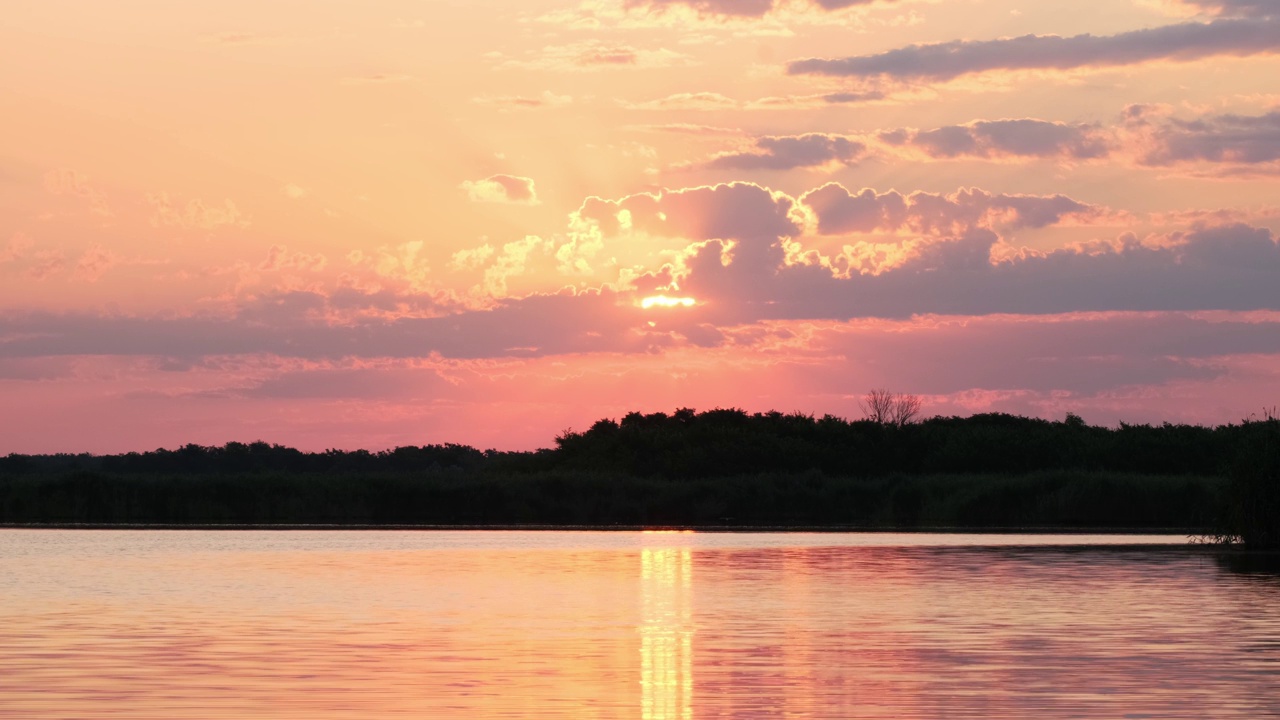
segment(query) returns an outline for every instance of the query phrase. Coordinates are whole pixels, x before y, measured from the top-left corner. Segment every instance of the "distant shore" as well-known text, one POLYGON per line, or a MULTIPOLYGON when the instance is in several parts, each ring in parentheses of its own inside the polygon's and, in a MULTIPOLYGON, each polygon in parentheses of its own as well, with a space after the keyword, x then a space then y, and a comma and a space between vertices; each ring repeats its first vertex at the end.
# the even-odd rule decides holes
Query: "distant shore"
POLYGON ((995 414, 896 422, 718 409, 701 413, 683 408, 672 414, 628 414, 619 421, 602 419, 583 432, 564 431, 552 447, 532 452, 503 452, 450 444, 367 451, 306 452, 261 441, 102 456, 84 455, 0 456, 0 526, 30 528, 524 530, 693 530, 705 532, 877 532, 1178 534, 1259 547, 1280 547, 1280 419, 1213 427, 1179 425, 1096 427, 1070 415, 1062 422, 995 414))
POLYGON ((166 523, 0 523, 0 529, 116 530, 293 531, 456 531, 534 532, 547 531, 590 532, 686 532, 709 533, 819 533, 886 534, 1101 535, 1158 535, 1196 537, 1204 535, 1207 529, 1122 527, 1114 528, 1049 527, 924 527, 896 528, 832 525, 811 526, 799 525, 682 525, 673 526, 572 524, 502 524, 488 525, 466 524, 350 524, 260 523, 256 524, 166 523))

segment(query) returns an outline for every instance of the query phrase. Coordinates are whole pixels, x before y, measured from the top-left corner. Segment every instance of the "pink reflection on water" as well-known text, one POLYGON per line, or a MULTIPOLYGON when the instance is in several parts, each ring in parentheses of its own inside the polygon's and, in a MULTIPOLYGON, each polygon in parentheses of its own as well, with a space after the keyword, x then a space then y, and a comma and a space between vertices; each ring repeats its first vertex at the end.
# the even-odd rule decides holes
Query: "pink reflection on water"
POLYGON ((0 717, 39 720, 58 718, 579 718, 840 717, 1261 717, 1280 712, 1280 574, 1239 571, 1172 537, 1153 547, 1106 546, 1101 538, 998 538, 971 536, 730 535, 610 533, 0 532, 0 717))

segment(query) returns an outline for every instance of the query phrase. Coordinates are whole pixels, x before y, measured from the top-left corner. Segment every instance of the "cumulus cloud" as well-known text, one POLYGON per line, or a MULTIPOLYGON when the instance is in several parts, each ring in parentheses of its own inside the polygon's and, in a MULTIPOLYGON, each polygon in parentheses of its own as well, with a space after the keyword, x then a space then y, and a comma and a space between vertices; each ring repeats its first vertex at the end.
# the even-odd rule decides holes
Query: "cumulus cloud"
POLYGON ((812 318, 845 319, 857 317, 901 318, 924 313, 979 315, 1001 313, 1048 314, 1083 311, 1251 310, 1280 308, 1273 284, 1280 267, 1280 249, 1270 231, 1241 225, 1195 231, 1153 245, 1130 238, 1116 245, 1027 254, 998 262, 992 256, 999 237, 989 229, 975 228, 957 236, 917 244, 903 261, 878 273, 851 272, 843 276, 817 264, 787 265, 781 241, 759 246, 743 240, 731 248, 723 241, 704 242, 690 258, 678 280, 682 293, 713 299, 716 325, 768 318, 781 319, 812 318))
POLYGON ((403 282, 414 288, 419 289, 427 287, 429 282, 430 267, 424 252, 426 246, 423 240, 415 240, 392 246, 384 246, 378 249, 376 255, 366 258, 361 258, 362 262, 366 261, 371 264, 374 271, 378 276, 403 282))
POLYGON ((452 254, 451 258, 450 267, 456 270, 473 270, 483 266, 494 254, 494 248, 487 243, 479 247, 460 250, 452 254))
POLYGON ((679 93, 646 101, 621 103, 626 109, 641 110, 700 110, 709 111, 729 109, 744 110, 798 110, 871 103, 889 100, 888 95, 878 90, 844 91, 803 95, 771 96, 742 101, 715 92, 699 92, 679 93))
POLYGON ((1280 324, 1274 320, 1256 321, 1238 317, 1210 319, 1182 313, 1094 313, 1044 316, 942 318, 930 316, 914 320, 837 324, 821 327, 811 341, 810 351, 850 360, 828 368, 826 364, 810 370, 814 387, 860 393, 862 389, 847 380, 851 377, 875 377, 888 387, 910 387, 923 394, 952 394, 972 389, 1054 391, 1090 394, 1127 386, 1151 386, 1177 380, 1205 380, 1222 376, 1227 369, 1211 360, 1221 356, 1280 353, 1280 324))
POLYGON ((207 204, 201 199, 192 199, 184 203, 171 199, 168 193, 154 193, 146 195, 147 202, 153 207, 150 222, 153 227, 172 227, 189 230, 212 230, 222 227, 245 227, 249 225, 249 219, 245 218, 234 203, 228 199, 221 204, 207 204))
POLYGON ((633 125, 626 128, 638 132, 666 133, 677 134, 714 136, 731 135, 743 135, 743 130, 739 128, 733 128, 687 123, 667 123, 663 124, 633 125))
POLYGON ((762 17, 774 8, 777 0, 625 0, 624 5, 627 9, 640 8, 659 11, 678 6, 692 9, 701 14, 735 17, 762 17))
POLYGON ((691 10, 703 17, 732 18, 760 18, 770 13, 789 5, 799 5, 804 7, 832 11, 852 7, 870 5, 879 2, 888 4, 895 0, 806 0, 802 2, 792 3, 785 0, 625 0, 624 7, 628 9, 641 9, 654 12, 661 12, 674 8, 683 8, 691 10))
POLYGON ((901 129, 879 133, 878 139, 889 146, 913 149, 931 158, 948 159, 962 157, 993 158, 1056 158, 1068 160, 1091 160, 1106 156, 1110 152, 1112 140, 1101 127, 1089 124, 1072 124, 1027 118, 1020 119, 982 120, 962 125, 944 126, 927 130, 901 129))
POLYGON ((76 265, 76 275, 90 282, 98 281, 102 274, 117 263, 117 259, 115 255, 96 243, 85 251, 81 256, 76 265))
POLYGON ((533 109, 563 107, 572 104, 574 99, 569 95, 558 95, 549 91, 544 91, 540 95, 532 96, 519 95, 495 96, 484 96, 473 99, 478 104, 495 105, 507 109, 523 109, 528 110, 533 109))
POLYGON ((420 358, 436 355, 447 358, 526 357, 584 352, 646 352, 673 343, 670 337, 642 332, 641 311, 607 291, 532 296, 498 303, 494 308, 432 317, 360 317, 337 325, 326 320, 333 300, 319 293, 301 292, 265 297, 231 317, 113 316, 37 312, 0 314, 0 334, 12 337, 0 345, 0 358, 15 357, 82 355, 122 355, 176 358, 264 354, 282 357, 334 360, 351 357, 420 358), (40 338, 28 334, 38 327, 40 338))
POLYGON ((885 100, 889 97, 884 92, 876 90, 857 91, 845 91, 804 95, 769 96, 743 103, 743 109, 754 110, 783 110, 810 109, 846 105, 866 104, 885 100))
POLYGON ((687 55, 664 48, 651 49, 634 47, 629 45, 592 40, 568 45, 544 47, 535 57, 507 60, 503 65, 511 67, 522 67, 547 70, 590 71, 614 68, 650 68, 689 64, 691 60, 687 55))
POLYGON ((1280 170, 1280 110, 1257 115, 1211 114, 1190 118, 1173 117, 1167 107, 1136 105, 1126 108, 1115 124, 1067 123, 1030 118, 986 120, 927 129, 901 128, 878 131, 864 139, 876 145, 873 151, 918 159, 1053 160, 1069 163, 1108 160, 1132 165, 1164 168, 1183 167, 1201 173, 1203 164, 1223 166, 1221 172, 1240 173, 1246 170, 1268 174, 1280 170))
POLYGON ((35 281, 43 281, 61 273, 67 265, 65 252, 59 248, 34 251, 30 257, 30 261, 25 272, 26 276, 35 281))
POLYGON ((949 195, 851 192, 831 184, 795 199, 756 185, 739 183, 633 196, 614 201, 590 198, 576 214, 580 221, 595 222, 605 236, 637 232, 685 238, 692 242, 681 263, 668 269, 683 294, 704 299, 725 313, 716 324, 771 318, 901 317, 916 314, 1048 313, 1105 310, 1277 309, 1280 299, 1270 287, 1280 269, 1280 248, 1269 230, 1236 224, 1157 236, 1144 241, 1127 234, 1112 242, 1041 252, 1004 248, 996 229, 1096 222, 1114 213, 1064 196, 1017 196, 966 190, 949 195), (919 235, 901 246, 901 257, 873 271, 856 267, 846 258, 798 258, 790 244, 803 235, 805 218, 812 218, 822 234, 903 230, 919 235))
POLYGON ((448 384, 436 371, 410 368, 380 366, 376 367, 326 367, 285 371, 264 379, 250 387, 239 390, 236 394, 253 398, 288 399, 403 398, 407 392, 440 391, 448 384))
POLYGON ((500 252, 496 253, 491 262, 484 270, 483 288, 489 294, 495 297, 505 297, 508 293, 508 279, 524 274, 528 264, 535 255, 550 253, 553 244, 538 237, 530 235, 521 240, 504 244, 500 252))
POLYGON ((1083 203, 1062 195, 1046 196, 993 194, 977 189, 964 189, 948 195, 920 192, 904 195, 894 191, 879 193, 872 189, 864 189, 854 194, 838 183, 830 183, 800 196, 799 203, 810 211, 816 223, 817 232, 824 235, 905 231, 931 235, 961 232, 971 227, 1039 228, 1066 222, 1087 223, 1115 215, 1109 209, 1083 203))
POLYGON ((734 99, 719 93, 709 92, 695 92, 691 93, 678 93, 656 99, 635 103, 623 103, 628 109, 647 110, 710 110, 731 109, 739 107, 740 103, 734 99))
POLYGON ((0 250, 0 265, 11 263, 24 259, 34 246, 34 241, 29 237, 22 233, 14 233, 10 238, 3 250, 0 250))
POLYGON ((571 221, 580 225, 594 225, 606 236, 615 236, 626 230, 657 236, 695 240, 757 238, 773 238, 798 234, 803 228, 791 214, 796 202, 788 196, 751 183, 734 183, 632 195, 617 201, 591 197, 571 216, 571 221))
POLYGON ((1280 16, 1280 1, 1276 0, 1177 0, 1178 4, 1191 10, 1224 17, 1273 17, 1280 16))
POLYGON ((324 269, 327 264, 327 259, 323 254, 298 252, 289 253, 286 246, 275 244, 269 248, 267 257, 258 265, 258 269, 262 271, 297 270, 301 271, 318 272, 324 269))
POLYGON ((90 183, 89 177, 75 170, 66 168, 58 168, 46 172, 44 176, 44 186, 47 192, 53 195, 79 197, 89 204, 90 209, 94 214, 110 218, 113 214, 104 192, 90 183))
MULTIPOLYGON (((1019 196, 966 189, 948 195, 847 190, 831 183, 797 198, 748 182, 637 194, 617 199, 588 198, 570 218, 573 229, 608 241, 640 235, 680 239, 684 249, 662 268, 651 267, 617 288, 508 297, 512 282, 534 262, 561 261, 551 242, 532 236, 459 260, 482 272, 493 301, 478 310, 423 294, 403 296, 347 291, 278 293, 251 300, 230 316, 149 316, 0 312, 0 357, 75 355, 151 355, 165 357, 259 354, 326 359, 350 357, 519 357, 591 352, 642 353, 683 345, 723 345, 743 336, 732 328, 768 322, 908 318, 914 316, 1056 315, 1083 312, 1279 311, 1280 244, 1272 231, 1236 222, 1138 238, 1132 234, 1048 251, 1008 251, 999 234, 1002 229, 1090 221, 1107 211, 1063 196, 1019 196), (858 267, 849 248, 827 256, 797 246, 815 226, 819 233, 900 232, 898 258, 874 268, 858 267), (653 312, 639 308, 641 296, 671 290, 696 300, 695 305, 653 312)), ((410 273, 419 271, 422 243, 411 243, 378 259, 393 264, 386 271, 410 273)))
POLYGON ((1205 23, 1186 23, 1101 36, 1086 34, 1072 36, 1030 35, 992 40, 962 40, 933 44, 912 45, 876 54, 829 59, 812 58, 793 61, 787 65, 788 73, 909 82, 945 82, 962 76, 992 72, 1027 70, 1064 70, 1125 66, 1158 61, 1186 62, 1215 57, 1242 57, 1280 52, 1280 20, 1270 17, 1255 19, 1220 19, 1205 23))
POLYGON ((867 149, 865 144, 844 136, 813 133, 799 136, 770 136, 756 139, 752 149, 718 154, 705 163, 707 167, 718 169, 747 170, 783 170, 838 165, 854 165, 864 157, 867 149))
POLYGON ((502 174, 475 181, 464 181, 459 187, 465 190, 472 201, 525 205, 539 205, 533 180, 529 178, 502 174))
POLYGON ((387 73, 374 73, 366 75, 347 77, 341 80, 342 84, 351 85, 381 85, 411 82, 415 79, 413 76, 405 74, 387 73))
MULTIPOLYGON (((917 315, 1054 315, 1081 312, 1280 309, 1273 281, 1280 269, 1280 247, 1270 232, 1240 224, 1168 236, 1157 242, 1126 241, 1107 247, 1062 250, 999 263, 990 260, 995 234, 982 228, 930 244, 907 263, 881 274, 837 277, 824 267, 786 265, 777 239, 746 237, 734 242, 715 240, 698 243, 680 278, 680 292, 698 299, 699 305, 657 314, 637 308, 634 298, 609 290, 538 295, 502 300, 490 309, 453 311, 429 317, 363 316, 336 323, 328 320, 337 301, 321 294, 298 292, 262 298, 231 317, 140 317, 36 312, 0 314, 0 357, 80 355, 137 355, 179 358, 257 354, 314 359, 357 357, 415 358, 435 355, 446 358, 525 357, 591 352, 645 353, 682 344, 719 345, 747 336, 727 329, 767 321, 913 317, 917 315)), ((1236 338, 1233 352, 1276 352, 1277 336, 1253 329, 1236 338)), ((1205 352, 1207 334, 1191 337, 1165 336, 1160 341, 1168 354, 1205 352)))
POLYGON ((1136 140, 1139 162, 1145 165, 1164 166, 1186 163, 1204 162, 1249 165, 1276 163, 1280 160, 1280 110, 1257 116, 1247 116, 1228 114, 1212 115, 1193 120, 1162 117, 1160 112, 1144 106, 1133 106, 1127 110, 1125 128, 1136 140))
MULTIPOLYGON (((717 261, 757 264, 760 273, 771 274, 784 266, 815 264, 831 275, 894 264, 887 258, 854 262, 852 250, 838 258, 825 258, 796 244, 804 236, 889 235, 892 246, 872 250, 893 254, 895 263, 904 261, 928 244, 976 229, 1012 230, 1060 225, 1100 224, 1121 219, 1120 213, 1063 196, 1037 196, 994 194, 977 189, 964 189, 948 195, 918 192, 905 196, 894 191, 882 193, 867 189, 855 194, 833 182, 795 198, 748 182, 633 195, 617 200, 590 198, 571 216, 571 235, 588 243, 597 254, 615 239, 639 234, 657 238, 676 238, 689 243, 677 265, 700 253, 706 241, 722 241, 717 261)), ((672 282, 666 275, 679 269, 675 267, 640 278, 636 286, 659 290, 672 282)), ((1017 251, 1002 244, 998 251, 1017 251)))

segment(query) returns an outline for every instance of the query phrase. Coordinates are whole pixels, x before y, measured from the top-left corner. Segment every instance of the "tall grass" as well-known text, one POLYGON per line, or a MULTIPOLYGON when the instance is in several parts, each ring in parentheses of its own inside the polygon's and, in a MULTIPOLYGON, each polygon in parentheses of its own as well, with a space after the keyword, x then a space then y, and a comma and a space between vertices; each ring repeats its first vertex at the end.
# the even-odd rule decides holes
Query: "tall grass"
POLYGON ((1056 472, 1021 475, 919 475, 866 478, 834 477, 815 471, 676 480, 665 478, 554 471, 525 474, 471 474, 455 471, 383 476, 255 474, 216 474, 197 477, 125 475, 80 471, 62 475, 29 475, 0 481, 0 521, 9 523, 364 524, 516 525, 520 524, 764 526, 845 526, 871 528, 1173 528, 1203 532, 1211 525, 1224 482, 1215 477, 1056 472))
POLYGON ((601 419, 582 432, 566 431, 555 439, 555 447, 534 452, 495 452, 453 444, 406 447, 380 452, 332 450, 315 454, 261 442, 112 455, 0 456, 0 522, 175 523, 541 524, 650 525, 842 525, 862 527, 1133 527, 1175 527, 1257 547, 1276 546, 1280 514, 1280 421, 1272 417, 1216 427, 1165 424, 1094 427, 1071 415, 1061 422, 999 414, 930 418, 917 423, 891 424, 798 414, 678 410, 673 413, 630 413, 619 420, 601 419))
POLYGON ((1250 548, 1263 549, 1280 549, 1280 420, 1270 415, 1266 420, 1246 423, 1249 433, 1228 473, 1229 480, 1224 489, 1225 500, 1222 514, 1212 536, 1219 541, 1229 543, 1239 542, 1250 548))

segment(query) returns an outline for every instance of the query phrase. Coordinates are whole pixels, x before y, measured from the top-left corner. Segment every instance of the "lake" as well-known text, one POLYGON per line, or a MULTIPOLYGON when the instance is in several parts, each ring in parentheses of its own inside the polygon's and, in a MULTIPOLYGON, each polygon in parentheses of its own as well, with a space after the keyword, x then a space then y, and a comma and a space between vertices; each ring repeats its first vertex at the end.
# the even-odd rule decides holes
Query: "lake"
POLYGON ((1249 569, 1241 558, 1186 544, 1186 537, 1002 535, 416 531, 117 531, 0 529, 0 717, 20 719, 281 718, 631 718, 643 720, 706 718, 1255 718, 1280 715, 1280 572, 1249 569))

